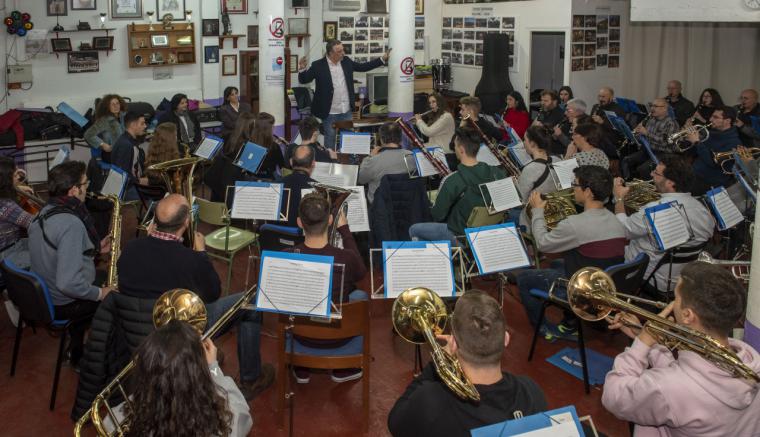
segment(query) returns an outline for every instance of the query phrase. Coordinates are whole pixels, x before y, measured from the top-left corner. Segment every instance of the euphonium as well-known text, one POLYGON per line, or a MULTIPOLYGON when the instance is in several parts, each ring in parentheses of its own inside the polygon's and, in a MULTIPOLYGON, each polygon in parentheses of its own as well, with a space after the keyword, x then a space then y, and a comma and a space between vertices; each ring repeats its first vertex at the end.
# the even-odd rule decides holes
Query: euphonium
POLYGON ((122 219, 121 214, 121 203, 118 196, 114 195, 109 195, 108 198, 113 204, 113 209, 111 219, 110 233, 111 241, 111 248, 107 279, 104 285, 106 287, 116 288, 118 285, 117 262, 121 251, 122 219))
POLYGON ((319 193, 326 197, 331 207, 331 213, 333 217, 333 221, 328 230, 328 240, 330 244, 336 247, 340 247, 340 235, 337 231, 338 227, 338 218, 341 213, 346 214, 348 206, 347 199, 354 191, 344 188, 316 182, 311 182, 310 185, 319 193))
POLYGON ((647 320, 642 328, 655 338, 657 342, 671 350, 687 350, 696 353, 719 368, 729 373, 734 377, 741 378, 752 384, 760 382, 760 377, 752 369, 745 365, 735 353, 721 344, 712 337, 640 308, 618 297, 623 296, 631 300, 648 301, 630 296, 618 294, 612 278, 601 269, 594 267, 584 267, 577 271, 567 282, 567 300, 572 311, 580 318, 590 321, 598 321, 606 318, 614 310, 632 314, 647 320))
MULTIPOLYGON (((147 169, 147 171, 154 171, 159 173, 164 181, 168 192, 179 194, 185 197, 192 209, 193 201, 193 175, 196 165, 204 158, 198 157, 176 159, 151 165, 147 169)), ((194 215, 191 210, 190 219, 190 225, 186 233, 185 238, 189 243, 191 247, 194 243, 194 233, 195 229, 194 222, 194 215)))
POLYGON ((630 189, 623 199, 624 204, 631 212, 635 212, 641 209, 646 204, 660 199, 661 195, 657 190, 652 181, 646 181, 635 179, 625 184, 630 189))
MULTIPOLYGON (((549 230, 553 230, 561 221, 571 215, 577 214, 574 199, 573 189, 572 188, 546 194, 543 194, 542 197, 547 203, 544 209, 544 215, 546 226, 549 230)), ((528 202, 526 205, 526 213, 529 219, 533 216, 531 214, 532 208, 528 202)))
MULTIPOLYGON (((720 167, 724 174, 733 174, 733 165, 735 162, 735 153, 742 153, 735 149, 723 152, 713 152, 713 158, 715 163, 720 167)), ((760 157, 760 147, 748 147, 744 153, 744 158, 753 159, 760 157)))
POLYGON ((411 343, 418 344, 428 343, 432 350, 431 354, 434 365, 439 376, 448 387, 460 398, 476 402, 480 401, 480 396, 475 387, 463 371, 457 358, 450 355, 437 343, 435 336, 442 333, 448 320, 446 307, 442 299, 430 289, 419 287, 405 290, 394 301, 392 309, 392 323, 397 333, 405 340, 411 343))

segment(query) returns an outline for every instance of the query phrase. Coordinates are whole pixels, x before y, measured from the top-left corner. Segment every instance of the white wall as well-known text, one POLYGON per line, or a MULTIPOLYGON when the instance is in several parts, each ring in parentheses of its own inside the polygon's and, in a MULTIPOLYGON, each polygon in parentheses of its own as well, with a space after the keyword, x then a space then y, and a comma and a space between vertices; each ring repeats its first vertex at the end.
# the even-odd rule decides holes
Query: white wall
POLYGON ((694 21, 717 22, 760 22, 760 10, 751 10, 745 6, 744 0, 631 0, 631 21, 681 21, 690 22, 694 21))

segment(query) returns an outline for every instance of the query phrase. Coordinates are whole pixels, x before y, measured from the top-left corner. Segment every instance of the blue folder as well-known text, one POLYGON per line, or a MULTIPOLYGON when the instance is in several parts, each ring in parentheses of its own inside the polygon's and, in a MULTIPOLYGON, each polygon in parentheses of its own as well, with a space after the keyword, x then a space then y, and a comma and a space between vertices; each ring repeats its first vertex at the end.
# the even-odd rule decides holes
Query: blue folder
POLYGON ((564 413, 570 413, 581 437, 585 437, 579 418, 576 411, 575 407, 571 405, 553 410, 540 413, 483 427, 472 429, 470 432, 472 437, 493 437, 512 436, 538 430, 552 426, 553 422, 552 416, 564 413))
POLYGON ((57 107, 58 111, 62 113, 67 117, 73 121, 78 125, 83 128, 87 125, 88 121, 85 117, 71 107, 71 106, 64 102, 61 102, 57 107))
POLYGON ((244 147, 237 162, 234 164, 253 174, 257 173, 267 153, 267 149, 264 147, 252 142, 247 142, 244 147))

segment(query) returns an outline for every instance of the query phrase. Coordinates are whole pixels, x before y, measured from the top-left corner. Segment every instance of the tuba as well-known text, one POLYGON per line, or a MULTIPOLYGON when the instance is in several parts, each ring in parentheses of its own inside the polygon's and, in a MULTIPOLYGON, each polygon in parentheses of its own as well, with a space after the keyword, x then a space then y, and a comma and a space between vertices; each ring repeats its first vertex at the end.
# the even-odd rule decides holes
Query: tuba
POLYGON ((392 309, 392 323, 397 333, 405 340, 411 343, 418 344, 428 343, 432 349, 431 356, 437 372, 439 376, 448 387, 453 392, 462 399, 478 403, 481 397, 475 387, 463 371, 457 358, 450 355, 436 342, 435 335, 442 333, 448 320, 446 307, 442 299, 430 289, 419 287, 405 290, 395 299, 392 309))
MULTIPOLYGON (((192 210, 193 200, 193 175, 196 165, 204 159, 200 157, 190 157, 188 158, 181 158, 151 165, 147 169, 147 171, 154 171, 160 174, 169 193, 174 193, 179 194, 185 197, 192 210)), ((191 247, 194 243, 194 238, 195 224, 194 215, 191 210, 190 219, 190 225, 186 233, 185 238, 189 243, 191 247)))
MULTIPOLYGON (((612 278, 606 273, 597 267, 584 267, 577 271, 567 282, 567 300, 572 311, 579 317, 588 321, 598 321, 607 317, 614 310, 630 313, 647 320, 642 328, 655 338, 657 342, 671 350, 685 350, 692 351, 734 377, 742 379, 752 384, 760 383, 760 376, 742 362, 735 353, 721 344, 712 337, 640 308, 620 298, 621 296, 632 300, 649 301, 617 293, 612 278)), ((552 290, 549 298, 553 298, 552 290)))
POLYGON ((635 179, 626 184, 630 189, 623 200, 624 204, 631 212, 635 212, 639 210, 646 204, 660 199, 661 195, 657 190, 652 181, 646 181, 635 179))
MULTIPOLYGON (((152 316, 155 328, 160 328, 172 320, 179 320, 189 322, 202 336, 202 340, 212 337, 234 317, 238 311, 247 305, 252 298, 257 287, 255 285, 244 293, 242 297, 226 312, 222 315, 218 321, 203 334, 207 321, 206 309, 201 299, 192 291, 184 289, 175 289, 167 291, 160 296, 154 305, 152 316)), ((129 413, 131 409, 130 398, 124 385, 136 363, 134 357, 124 368, 96 397, 91 407, 76 423, 74 429, 74 436, 79 437, 82 433, 82 428, 91 420, 99 437, 122 436, 128 431, 130 417, 129 413), (109 404, 110 398, 120 395, 128 407, 123 410, 126 414, 121 422, 117 418, 113 408, 109 404), (105 422, 107 416, 114 428, 113 432, 108 431, 105 422)))
POLYGON ((331 213, 333 217, 333 221, 328 230, 328 243, 336 247, 342 247, 340 241, 340 235, 337 231, 338 227, 338 218, 341 212, 347 215, 348 205, 347 199, 353 192, 353 190, 326 184, 315 182, 310 183, 316 192, 320 194, 327 199, 331 207, 331 213))
POLYGON ((111 247, 111 251, 106 282, 103 286, 115 288, 118 286, 117 261, 120 255, 121 249, 122 221, 121 212, 121 203, 118 196, 114 195, 110 195, 106 197, 113 203, 113 208, 110 227, 111 247))
MULTIPOLYGON (((574 201, 573 189, 571 188, 546 194, 542 194, 542 199, 546 200, 547 203, 544 209, 544 215, 546 226, 549 230, 553 230, 563 220, 569 216, 577 214, 577 212, 574 201)), ((530 220, 531 216, 532 209, 529 203, 526 203, 526 214, 530 220)))

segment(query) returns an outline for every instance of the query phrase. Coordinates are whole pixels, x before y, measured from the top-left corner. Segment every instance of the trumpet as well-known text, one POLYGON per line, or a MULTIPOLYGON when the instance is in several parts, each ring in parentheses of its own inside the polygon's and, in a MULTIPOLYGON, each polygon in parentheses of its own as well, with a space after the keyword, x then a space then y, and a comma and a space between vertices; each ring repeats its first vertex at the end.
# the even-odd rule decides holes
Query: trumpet
POLYGON ((683 129, 682 130, 668 136, 667 143, 676 145, 677 150, 682 153, 688 150, 697 144, 706 141, 710 135, 709 130, 712 126, 712 122, 705 125, 690 126, 683 129), (698 142, 681 148, 680 144, 692 133, 699 133, 700 138, 698 142))
POLYGON ((739 152, 738 148, 723 152, 713 152, 713 158, 715 163, 720 167, 724 174, 732 175, 736 157, 736 153, 739 153, 741 158, 750 159, 757 159, 760 155, 760 147, 751 147, 749 148, 745 148, 746 152, 739 152), (730 164, 728 168, 726 164, 730 164))
POLYGON ((704 251, 699 253, 697 261, 705 262, 711 264, 722 266, 730 268, 732 274, 746 285, 749 284, 751 262, 738 260, 716 260, 708 252, 704 251))

